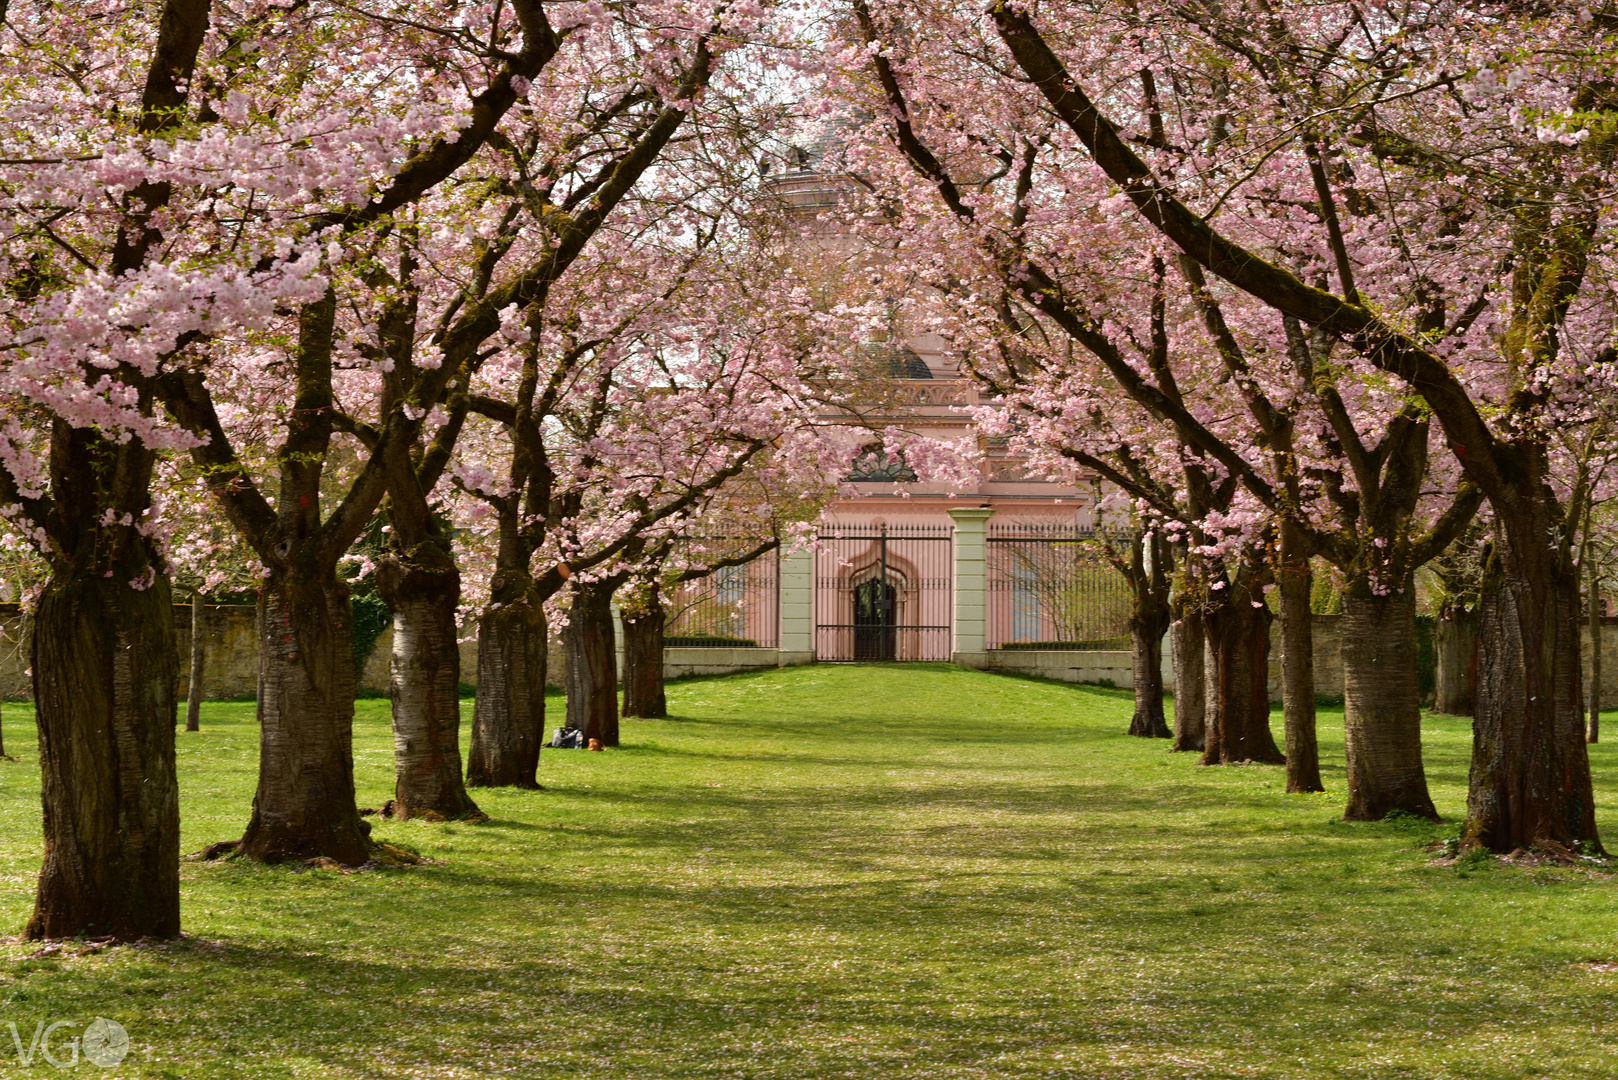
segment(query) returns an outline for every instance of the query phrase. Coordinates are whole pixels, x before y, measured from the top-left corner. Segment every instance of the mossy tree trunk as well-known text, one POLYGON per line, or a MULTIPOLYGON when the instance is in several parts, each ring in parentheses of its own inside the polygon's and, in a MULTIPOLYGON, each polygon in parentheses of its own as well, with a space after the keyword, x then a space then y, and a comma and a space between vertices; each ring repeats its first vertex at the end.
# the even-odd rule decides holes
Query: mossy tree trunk
MULTIPOLYGON (((377 567, 377 591, 393 614, 392 652, 389 665, 396 776, 393 815, 403 819, 421 817, 454 820, 480 815, 463 782, 459 688, 461 679, 458 616, 461 580, 446 529, 426 498, 443 474, 467 411, 466 397, 458 393, 432 444, 413 453, 403 443, 394 443, 387 456, 388 494, 384 509, 391 528, 388 549, 377 567)), ((414 340, 414 306, 396 302, 385 314, 381 324, 401 364, 409 362, 409 346, 414 340)))
POLYGON ((261 590, 258 608, 260 662, 257 713, 260 729, 260 772, 250 820, 239 847, 244 855, 268 864, 326 856, 351 867, 368 861, 370 846, 356 809, 353 773, 352 732, 356 678, 351 645, 352 628, 348 589, 335 572, 335 565, 311 559, 286 562, 272 569, 261 590))
POLYGON ((1345 737, 1348 798, 1345 820, 1379 820, 1395 809, 1437 821, 1424 773, 1421 743, 1421 712, 1416 661, 1415 598, 1413 583, 1407 582, 1383 595, 1363 595, 1355 588, 1344 595, 1341 628, 1345 686, 1345 737))
POLYGON ((1205 744, 1206 714, 1206 681, 1204 669, 1205 647, 1202 613, 1194 609, 1183 610, 1171 627, 1171 644, 1173 655, 1174 701, 1173 750, 1202 752, 1205 744))
POLYGON ((1129 623, 1132 656, 1134 709, 1128 735, 1149 738, 1171 738, 1173 734, 1166 721, 1162 669, 1162 640, 1172 621, 1169 605, 1172 555, 1169 544, 1158 531, 1138 533, 1130 547, 1125 577, 1131 587, 1132 605, 1129 623))
MULTIPOLYGON (((39 876, 34 910, 24 934, 31 939, 108 935, 119 940, 176 936, 180 930, 179 858, 179 806, 174 747, 176 647, 168 580, 152 572, 161 555, 131 529, 114 526, 112 558, 94 559, 97 527, 92 502, 84 520, 79 565, 56 567, 38 602, 34 622, 31 658, 40 747, 45 858, 39 876), (150 580, 142 589, 130 584, 150 580)), ((102 446, 97 453, 109 456, 141 454, 138 448, 102 446)), ((81 431, 65 438, 74 442, 96 438, 81 431)))
POLYGON ((1220 598, 1204 612, 1207 700, 1206 736, 1202 764, 1213 765, 1247 762, 1282 764, 1285 757, 1276 745, 1269 726, 1268 662, 1270 625, 1274 618, 1263 600, 1264 575, 1259 553, 1246 549, 1226 588, 1215 591, 1220 598))
POLYGON ((202 684, 205 660, 205 637, 206 623, 205 610, 201 593, 194 590, 191 601, 191 622, 189 639, 189 674, 186 704, 185 731, 196 732, 200 730, 200 708, 202 697, 202 684))
POLYGON ((664 678, 664 631, 667 616, 658 590, 653 585, 632 605, 623 609, 624 655, 622 716, 626 717, 659 718, 668 716, 664 678))
POLYGON ((1280 597, 1282 693, 1288 793, 1311 793, 1324 791, 1319 766, 1313 657, 1313 616, 1311 608, 1313 576, 1305 537, 1295 523, 1284 517, 1279 525, 1279 548, 1278 589, 1280 597))
POLYGON ((526 572, 511 568, 498 570, 492 580, 491 601, 482 614, 478 626, 478 680, 467 772, 467 784, 479 787, 538 788, 537 769, 544 737, 548 644, 543 604, 526 572))
POLYGON ((460 668, 457 617, 461 582, 446 541, 433 536, 401 554, 390 554, 381 561, 377 573, 378 592, 394 613, 390 673, 396 781, 393 813, 398 818, 433 817, 455 821, 480 812, 463 785, 460 746, 460 668))
POLYGON ((616 581, 574 582, 572 605, 563 638, 566 656, 566 707, 569 726, 577 728, 586 740, 596 739, 604 748, 619 745, 617 682, 615 639, 611 601, 616 581))
POLYGON ((1597 546, 1591 534, 1593 507, 1587 507, 1583 524, 1584 537, 1581 564, 1584 579, 1587 604, 1587 630, 1591 657, 1588 696, 1588 717, 1586 727, 1586 741, 1591 744, 1599 742, 1601 695, 1603 639, 1602 626, 1601 577, 1597 546))
POLYGON ((1549 488, 1540 502, 1524 506, 1520 515, 1499 514, 1495 549, 1485 564, 1479 634, 1479 683, 1465 840, 1499 852, 1548 843, 1600 852, 1587 750, 1580 656, 1580 591, 1568 546, 1553 551, 1542 540, 1555 531, 1549 488))
POLYGON ((1458 604, 1444 607, 1436 622, 1434 636, 1436 661, 1435 712, 1448 715, 1469 717, 1475 715, 1478 653, 1478 613, 1472 609, 1458 604))

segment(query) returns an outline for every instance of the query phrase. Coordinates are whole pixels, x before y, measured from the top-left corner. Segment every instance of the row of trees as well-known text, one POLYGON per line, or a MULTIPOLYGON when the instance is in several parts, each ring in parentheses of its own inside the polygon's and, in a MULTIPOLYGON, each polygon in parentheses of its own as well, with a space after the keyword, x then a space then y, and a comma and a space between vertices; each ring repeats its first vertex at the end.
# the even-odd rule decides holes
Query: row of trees
MULTIPOLYGON (((1319 789, 1307 620, 1314 558, 1343 577, 1351 817, 1434 813, 1421 768, 1412 575, 1445 552, 1480 565, 1476 744, 1466 837, 1491 849, 1551 843, 1598 852, 1579 683, 1577 531, 1608 477, 1603 403, 1611 370, 1612 20, 1460 3, 1368 12, 1357 5, 946 5, 874 0, 803 5, 707 0, 374 4, 301 0, 169 0, 103 11, 43 0, 0 4, 0 187, 6 230, 0 238, 0 513, 45 567, 31 606, 47 849, 30 936, 175 934, 179 925, 172 579, 249 575, 259 602, 261 772, 239 855, 265 861, 370 858, 352 774, 351 559, 392 610, 398 814, 460 817, 477 810, 466 784, 532 784, 541 735, 547 614, 566 620, 570 720, 605 743, 616 739, 609 599, 622 595, 636 657, 654 655, 661 589, 750 557, 813 515, 853 448, 817 418, 847 398, 862 328, 906 297, 952 335, 964 369, 999 400, 978 419, 1054 476, 1099 476, 1131 496, 1143 531, 1134 637, 1151 649, 1171 618, 1178 666, 1177 739, 1212 763, 1279 760, 1264 702, 1269 589, 1280 591, 1289 789, 1319 789), (850 244, 817 251, 838 269, 815 286, 791 270, 756 186, 756 170, 804 76, 818 78, 817 108, 841 110, 850 244), (471 622, 479 634, 479 691, 465 768, 460 755, 456 627, 471 622), (868 307, 828 301, 831 279, 872 291, 868 307), (1489 541, 1465 540, 1482 510, 1489 541)), ((656 712, 657 688, 632 678, 630 710, 656 712)), ((1161 734, 1161 702, 1136 725, 1161 734)))
POLYGON ((816 420, 826 401, 826 343, 850 320, 821 310, 791 279, 767 211, 744 187, 782 110, 772 91, 795 26, 778 11, 732 3, 383 5, 169 0, 102 11, 54 2, 0 5, 0 91, 9 106, 3 132, 5 330, 0 345, 0 509, 44 565, 33 604, 32 664, 44 780, 46 856, 29 936, 176 934, 179 923, 172 576, 182 573, 195 592, 246 572, 258 594, 260 777, 238 854, 265 862, 320 858, 361 865, 372 848, 354 802, 350 563, 357 558, 391 611, 397 815, 456 818, 477 812, 466 784, 532 786, 544 721, 546 609, 567 622, 571 720, 605 743, 617 741, 607 600, 625 584, 652 611, 660 584, 689 580, 782 541, 817 507, 850 447, 816 420), (476 623, 481 672, 467 768, 460 757, 457 625, 476 623))
POLYGON ((1479 564, 1476 732, 1465 840, 1497 850, 1545 843, 1598 852, 1581 694, 1577 539, 1606 476, 1614 352, 1612 158, 1618 147, 1614 15, 1506 5, 1431 3, 1369 9, 1357 4, 916 4, 900 0, 852 0, 825 77, 850 114, 877 118, 857 130, 845 166, 868 193, 857 227, 918 290, 916 302, 949 321, 966 370, 1003 403, 979 418, 1056 473, 1094 472, 1135 497, 1145 527, 1180 563, 1172 604, 1180 745, 1201 744, 1206 762, 1282 760, 1266 725, 1267 590, 1280 591, 1288 790, 1319 790, 1308 619, 1312 558, 1327 560, 1341 576, 1350 818, 1434 813, 1422 769, 1414 639, 1415 572, 1469 536, 1461 561, 1479 564), (1200 735, 1193 685, 1207 685, 1200 735), (1467 531, 1482 510, 1487 540, 1467 531))

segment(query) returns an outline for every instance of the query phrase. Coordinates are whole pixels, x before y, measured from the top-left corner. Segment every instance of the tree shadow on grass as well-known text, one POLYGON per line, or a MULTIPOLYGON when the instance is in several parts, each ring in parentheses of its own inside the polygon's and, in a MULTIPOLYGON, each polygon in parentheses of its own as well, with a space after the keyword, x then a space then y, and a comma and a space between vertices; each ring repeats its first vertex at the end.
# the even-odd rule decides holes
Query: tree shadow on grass
MULTIPOLYGON (((1165 952, 1196 936, 1238 944, 1253 899, 1226 892, 1155 906, 1107 882, 1091 882, 1085 909, 1072 906, 1073 889, 1011 880, 981 894, 917 898, 927 879, 911 875, 877 889, 862 884, 691 889, 555 881, 544 886, 556 902, 552 921, 502 932, 488 921, 466 921, 433 957, 390 955, 385 938, 359 933, 352 940, 279 944, 226 939, 222 948, 183 948, 126 962, 80 961, 84 971, 35 975, 59 1012, 123 1016, 138 1056, 155 1050, 184 1074, 278 1076, 322 1063, 356 1076, 390 1077, 432 1067, 521 1075, 892 1076, 896 1067, 937 1075, 1023 1075, 1016 1056, 1064 1048, 1070 1056, 1098 1055, 1082 1076, 1107 1076, 1109 1049, 1131 1046, 1135 1072, 1181 1075, 1188 1054, 1207 1063, 1228 1062, 1233 1045, 1320 1050, 1373 1033, 1418 1044, 1468 1035, 1491 1016, 1544 1016, 1544 1002, 1497 982, 1451 982, 1447 994, 1415 1008, 1398 994, 1375 993, 1376 975, 1352 955, 1334 972, 1315 968, 1318 930, 1305 941, 1274 941, 1257 969, 1231 965, 1221 973, 1167 960, 1165 952), (1099 913, 1131 916, 1109 940, 1083 935, 1099 913)), ((1417 928, 1386 930, 1396 948, 1417 928)))

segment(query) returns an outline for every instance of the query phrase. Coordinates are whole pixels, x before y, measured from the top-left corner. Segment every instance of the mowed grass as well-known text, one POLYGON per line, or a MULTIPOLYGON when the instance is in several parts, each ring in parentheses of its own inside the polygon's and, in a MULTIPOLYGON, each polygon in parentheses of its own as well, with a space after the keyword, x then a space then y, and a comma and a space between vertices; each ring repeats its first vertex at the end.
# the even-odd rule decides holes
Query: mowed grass
MULTIPOLYGON (((1342 824, 1341 714, 1321 715, 1328 795, 1286 797, 1279 768, 1204 768, 1158 743, 1126 738, 1127 693, 1000 677, 937 665, 815 667, 673 685, 670 721, 624 722, 624 748, 612 752, 545 751, 540 792, 480 792, 491 821, 477 826, 379 823, 377 837, 414 846, 435 862, 417 868, 356 874, 185 862, 184 941, 27 961, 30 943, 0 948, 0 1023, 15 1021, 26 1044, 38 1021, 115 1018, 131 1032, 132 1054, 115 1070, 81 1063, 77 1073, 150 1077, 938 1077, 1611 1077, 1618 1074, 1618 880, 1573 869, 1433 866, 1422 846, 1456 825, 1342 824)), ((252 797, 257 749, 250 703, 207 706, 201 734, 179 735, 186 852, 240 833, 252 797)), ((25 709, 6 707, 6 744, 24 760, 0 764, 0 928, 15 934, 26 922, 40 854, 37 762, 25 709)), ((1469 723, 1435 716, 1424 724, 1429 774, 1440 811, 1453 822, 1463 809, 1469 723)), ((359 702, 356 758, 361 805, 380 805, 392 786, 387 702, 359 702)), ((1612 746, 1593 748, 1602 823, 1618 846, 1612 746)), ((57 1075, 41 1061, 21 1070, 0 1025, 0 1074, 57 1075)))

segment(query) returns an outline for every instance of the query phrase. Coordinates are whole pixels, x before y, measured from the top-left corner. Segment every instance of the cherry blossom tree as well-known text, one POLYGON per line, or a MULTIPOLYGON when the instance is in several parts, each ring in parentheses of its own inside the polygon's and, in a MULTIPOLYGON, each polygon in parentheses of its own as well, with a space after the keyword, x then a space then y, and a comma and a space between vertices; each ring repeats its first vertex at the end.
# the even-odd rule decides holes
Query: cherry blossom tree
POLYGON ((0 351, 0 395, 7 407, 0 438, 0 509, 50 567, 34 613, 32 668, 42 754, 45 856, 28 937, 174 935, 179 931, 178 802, 173 749, 175 642, 161 529, 153 514, 151 487, 157 454, 189 442, 157 416, 157 378, 206 329, 262 324, 277 303, 296 302, 313 287, 313 263, 293 258, 261 270, 252 243, 220 215, 215 191, 195 186, 204 175, 216 185, 264 149, 256 138, 244 139, 237 162, 225 162, 209 129, 235 80, 258 76, 246 56, 256 38, 281 33, 278 15, 260 10, 233 11, 215 27, 209 0, 171 0, 109 12, 56 3, 8 5, 0 35, 0 91, 9 103, 0 158, 6 319, 0 351))
POLYGON ((803 326, 815 313, 791 302, 789 289, 772 305, 760 301, 782 279, 737 272, 758 262, 711 246, 712 227, 699 232, 701 246, 681 259, 637 259, 624 244, 572 293, 510 328, 512 364, 486 367, 470 408, 500 428, 489 433, 504 449, 480 445, 458 474, 460 485, 493 511, 484 521, 496 568, 479 628, 479 692, 469 773, 473 784, 531 784, 542 718, 544 604, 564 594, 570 719, 589 738, 616 745, 617 713, 610 599, 643 560, 657 561, 694 528, 720 489, 744 476, 787 493, 823 485, 847 447, 817 427, 804 354, 814 352, 803 326), (531 664, 488 671, 482 657, 532 656, 531 664))
MULTIPOLYGON (((1486 564, 1480 655, 1480 698, 1465 838, 1494 850, 1542 843, 1598 849, 1582 720, 1577 632, 1578 596, 1567 527, 1582 507, 1562 504, 1551 486, 1548 430, 1555 422, 1568 372, 1585 369, 1611 338, 1611 308, 1604 302, 1606 206, 1610 203, 1612 29, 1604 22, 1513 10, 1411 8, 1372 26, 1350 4, 1249 14, 1276 54, 1326 54, 1334 60, 1323 81, 1357 87, 1323 132, 1312 94, 1295 94, 1283 115, 1291 143, 1302 148, 1320 212, 1297 226, 1336 272, 1338 292, 1311 284, 1267 254, 1274 246, 1211 223, 1212 202, 1199 214, 1189 206, 1207 196, 1147 164, 1062 58, 1075 11, 1046 7, 1039 18, 1005 4, 992 12, 995 29, 1017 66, 1138 214, 1192 259, 1263 303, 1342 344, 1357 361, 1408 383, 1438 420, 1466 476, 1488 497, 1497 519, 1494 549, 1486 564), (1357 181, 1376 177, 1380 191, 1357 181)), ((1196 47, 1217 49, 1240 68, 1253 62, 1209 12, 1196 47)), ((1263 111, 1232 111, 1225 122, 1255 136, 1277 120, 1269 94, 1263 111)), ((1245 188, 1277 180, 1262 164, 1247 181, 1233 176, 1219 186, 1245 188)), ((1312 60, 1282 66, 1282 77, 1298 75, 1312 60)))
MULTIPOLYGON (((1514 234, 1495 203, 1455 210, 1455 185, 1435 173, 1444 148, 1393 152, 1395 137, 1364 126, 1363 117, 1409 120, 1418 94, 1448 95, 1448 84, 1373 80, 1369 55, 1393 55, 1408 47, 1431 72, 1456 59, 1453 39, 1366 35, 1362 50, 1346 6, 1331 16, 1176 10, 1160 16, 1186 27, 1182 36, 1158 34, 1140 12, 1047 7, 1037 20, 1008 5, 989 12, 905 9, 897 23, 856 3, 867 24, 862 43, 903 153, 996 266, 1000 289, 979 288, 985 306, 1008 292, 1057 323, 1103 298, 1091 332, 1116 315, 1118 286, 1086 289, 1062 275, 1061 246, 1101 267, 1119 242, 1152 251, 1141 231, 1159 238, 1206 318, 1212 345, 1243 396, 1268 454, 1283 450, 1273 418, 1287 417, 1300 390, 1315 397, 1326 424, 1317 437, 1313 419, 1289 438, 1321 501, 1343 522, 1358 518, 1347 549, 1317 528, 1307 541, 1352 571, 1369 631, 1355 640, 1396 647, 1410 614, 1409 573, 1460 529, 1481 491, 1498 505, 1502 473, 1476 464, 1458 432, 1491 391, 1485 375, 1500 370, 1493 328, 1511 326, 1557 351, 1573 344, 1561 323, 1578 315, 1577 356, 1597 357, 1607 325, 1597 289, 1565 309, 1496 311, 1501 275, 1560 262, 1511 255, 1514 234), (1367 322, 1361 297, 1374 294, 1436 343, 1423 354, 1434 360, 1403 399, 1381 372, 1415 376, 1413 333, 1379 316, 1367 322), (1115 127, 1061 67, 1060 50, 1083 56, 1087 71, 1116 71, 1105 103, 1129 123, 1115 127), (1426 482, 1430 414, 1444 426, 1468 483, 1426 482), (992 182, 1004 176, 1006 189, 1059 170, 1029 205, 993 217, 992 182), (1337 45, 1297 50, 1294 40, 1339 17, 1337 45), (1434 206, 1426 234, 1395 207, 1434 206), (1356 116, 1343 130, 1315 131, 1321 116, 1356 116), (964 80, 996 83, 996 94, 962 94, 964 80), (1457 493, 1448 508, 1434 501, 1434 486, 1457 493), (1262 135, 1277 116, 1290 117, 1277 138, 1262 135), (1374 176, 1388 186, 1377 196, 1358 177, 1374 176), (1341 297, 1313 284, 1334 276, 1341 297), (989 101, 970 121, 964 102, 989 101), (1353 311, 1352 327, 1323 318, 1353 311), (1266 34, 1237 33, 1240 17, 1266 34), (1213 209, 1196 219, 1185 200, 1213 209), (1209 212, 1222 214, 1223 232, 1208 224, 1209 212), (1207 63, 1222 48, 1230 61, 1207 63)), ((1350 739, 1356 810, 1374 817, 1390 806, 1431 813, 1420 766, 1413 679, 1360 683, 1352 713, 1376 722, 1350 739)), ((1537 130, 1445 99, 1446 137, 1499 139, 1491 151, 1571 163, 1551 185, 1572 192, 1594 147, 1577 135, 1578 110, 1539 108, 1537 130)), ((1517 405, 1564 416, 1566 379, 1546 353, 1529 365, 1546 379, 1517 405)), ((1475 835, 1493 834, 1479 822, 1512 802, 1480 787, 1473 792, 1475 835)), ((1284 467, 1264 478, 1229 462, 1254 496, 1288 483, 1284 467)), ((1491 37, 1490 50, 1539 42, 1525 22, 1491 37)), ((1518 702, 1527 732, 1550 694, 1518 702)), ((1591 71, 1581 60, 1555 75, 1565 90, 1591 71)), ((1155 391, 1152 380, 1108 363, 1114 377, 1155 391)), ((1478 773, 1516 784, 1515 765, 1489 766, 1478 773)), ((1584 818, 1546 838, 1587 839, 1584 818)), ((1565 241, 1600 251, 1599 235, 1574 231, 1565 241)), ((1576 792, 1583 758, 1573 749, 1566 760, 1576 792)), ((1521 197, 1502 191, 1496 203, 1527 212, 1521 197)), ((1311 523, 1302 509, 1288 509, 1283 523, 1311 523)), ((1494 754, 1507 744, 1479 739, 1479 754, 1494 754)), ((1532 786, 1554 804, 1561 798, 1538 780, 1532 786)), ((1546 280, 1561 288, 1572 281, 1559 269, 1546 280)))

